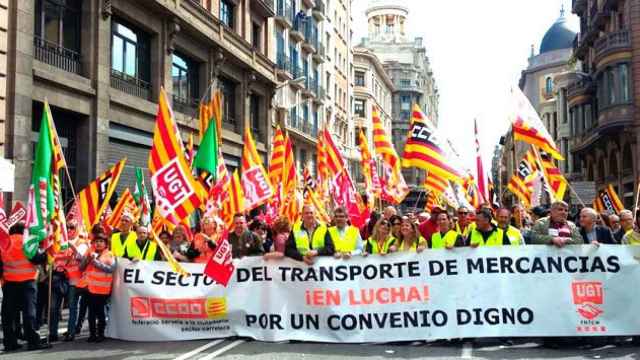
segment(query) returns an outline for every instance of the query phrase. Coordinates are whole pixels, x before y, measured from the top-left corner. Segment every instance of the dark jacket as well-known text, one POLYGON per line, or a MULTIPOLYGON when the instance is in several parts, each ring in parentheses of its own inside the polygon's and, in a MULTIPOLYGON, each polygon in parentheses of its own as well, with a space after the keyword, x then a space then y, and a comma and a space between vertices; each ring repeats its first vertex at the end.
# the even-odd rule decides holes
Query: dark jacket
MULTIPOLYGON (((606 244, 618 244, 615 239, 610 229, 606 227, 597 225, 595 227, 596 239, 599 243, 606 244)), ((587 240, 587 235, 585 229, 581 227, 579 230, 585 244, 591 243, 587 240)))

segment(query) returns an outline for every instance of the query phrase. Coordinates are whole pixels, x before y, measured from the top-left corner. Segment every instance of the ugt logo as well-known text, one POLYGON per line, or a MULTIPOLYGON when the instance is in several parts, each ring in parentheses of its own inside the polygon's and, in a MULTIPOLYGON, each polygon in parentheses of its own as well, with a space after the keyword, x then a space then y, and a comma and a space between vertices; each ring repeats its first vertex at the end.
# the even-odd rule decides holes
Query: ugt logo
POLYGON ((602 285, 602 282, 592 281, 593 282, 585 281, 577 281, 572 283, 572 287, 573 303, 576 305, 577 311, 585 320, 593 320, 604 312, 598 305, 603 305, 604 293, 602 285))
POLYGON ((195 191, 190 185, 187 176, 182 170, 178 158, 174 158, 152 176, 151 181, 158 197, 157 202, 161 207, 161 213, 170 213, 183 202, 189 198, 195 191))

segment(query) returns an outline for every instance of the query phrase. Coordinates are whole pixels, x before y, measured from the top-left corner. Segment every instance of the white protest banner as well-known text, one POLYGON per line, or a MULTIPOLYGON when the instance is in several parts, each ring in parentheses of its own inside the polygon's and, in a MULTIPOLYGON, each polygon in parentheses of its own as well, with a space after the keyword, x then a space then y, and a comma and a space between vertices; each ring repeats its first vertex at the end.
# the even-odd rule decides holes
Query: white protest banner
POLYGON ((226 289, 202 275, 204 264, 185 264, 190 277, 182 277, 172 272, 166 263, 119 260, 115 275, 107 335, 114 338, 137 341, 167 341, 244 336, 266 341, 298 340, 328 342, 380 342, 479 337, 580 336, 604 335, 611 336, 640 334, 640 301, 635 286, 640 280, 640 246, 583 245, 559 249, 548 246, 502 247, 471 249, 427 250, 420 254, 405 253, 380 256, 356 257, 350 260, 319 259, 313 267, 287 259, 279 261, 265 261, 260 257, 245 258, 235 263, 237 269, 226 289))

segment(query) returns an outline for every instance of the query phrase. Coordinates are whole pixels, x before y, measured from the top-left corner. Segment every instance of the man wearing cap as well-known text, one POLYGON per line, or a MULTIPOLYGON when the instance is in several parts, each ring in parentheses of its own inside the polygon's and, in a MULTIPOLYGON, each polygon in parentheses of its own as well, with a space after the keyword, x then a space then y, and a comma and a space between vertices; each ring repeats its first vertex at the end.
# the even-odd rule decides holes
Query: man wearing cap
POLYGON ((563 201, 556 201, 551 204, 550 215, 537 221, 533 227, 531 233, 533 244, 542 244, 553 245, 557 247, 562 247, 571 244, 582 244, 583 240, 578 229, 574 223, 567 220, 569 207, 567 203, 563 201))
POLYGON ((122 215, 120 221, 119 232, 114 233, 111 237, 111 244, 110 249, 114 256, 119 257, 123 256, 128 242, 135 242, 137 237, 135 232, 132 232, 133 218, 132 214, 125 210, 122 215))

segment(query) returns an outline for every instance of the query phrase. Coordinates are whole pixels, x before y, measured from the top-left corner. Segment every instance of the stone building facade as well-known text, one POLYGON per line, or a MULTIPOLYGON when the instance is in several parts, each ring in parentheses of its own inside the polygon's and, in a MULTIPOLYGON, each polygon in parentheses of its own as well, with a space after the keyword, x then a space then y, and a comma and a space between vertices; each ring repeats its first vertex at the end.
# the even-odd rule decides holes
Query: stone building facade
POLYGON ((574 42, 574 55, 581 63, 576 79, 569 84, 567 93, 572 141, 573 167, 587 181, 594 181, 597 190, 611 183, 626 207, 633 208, 635 190, 638 186, 639 166, 638 145, 640 138, 640 82, 635 80, 640 79, 640 2, 628 0, 574 0, 572 11, 580 17, 580 32, 574 42))
MULTIPOLYGON (((400 156, 403 150, 409 128, 412 104, 418 103, 427 117, 437 125, 439 96, 434 75, 421 37, 411 39, 405 31, 409 13, 408 8, 395 1, 383 1, 379 0, 371 2, 366 12, 368 20, 368 36, 364 38, 361 46, 371 50, 380 59, 395 88, 392 100, 392 139, 400 156)), ((420 196, 418 187, 423 183, 425 176, 424 171, 415 169, 404 169, 403 173, 408 184, 413 190, 407 198, 406 202, 412 205, 420 196)))
POLYGON ((325 115, 326 87, 324 75, 327 67, 327 53, 323 41, 324 26, 327 12, 323 0, 308 1, 304 0, 275 0, 276 14, 274 18, 276 63, 278 68, 277 76, 282 85, 276 94, 277 120, 290 136, 299 171, 308 163, 315 172, 317 135, 325 115))
MULTIPOLYGON (((353 64, 354 69, 353 73, 354 95, 353 120, 354 124, 354 142, 358 146, 360 129, 364 132, 373 155, 373 133, 372 112, 374 106, 378 108, 380 112, 380 117, 388 134, 391 134, 392 114, 392 95, 395 89, 393 83, 387 74, 381 62, 373 52, 363 47, 355 47, 353 50, 354 59, 353 64)), ((361 166, 357 166, 354 171, 356 179, 359 183, 365 181, 361 174, 361 166)), ((357 161, 360 161, 360 154, 358 154, 357 161)))
MULTIPOLYGON (((275 52, 272 38, 273 24, 267 20, 275 15, 273 1, 265 0, 84 0, 55 1, 51 0, 12 1, 9 10, 7 76, 7 118, 5 129, 5 156, 16 164, 16 188, 14 199, 25 200, 30 177, 34 146, 45 98, 49 101, 68 163, 73 186, 78 190, 119 159, 126 156, 128 163, 121 179, 120 192, 124 186, 132 186, 135 165, 146 169, 160 88, 164 87, 170 98, 184 141, 190 132, 197 132, 197 104, 215 77, 223 93, 223 152, 229 168, 239 167, 243 144, 242 139, 243 126, 251 126, 260 151, 267 157, 267 143, 271 137, 272 101, 276 84, 275 52)), ((65 181, 64 190, 69 195, 70 184, 65 181)))

